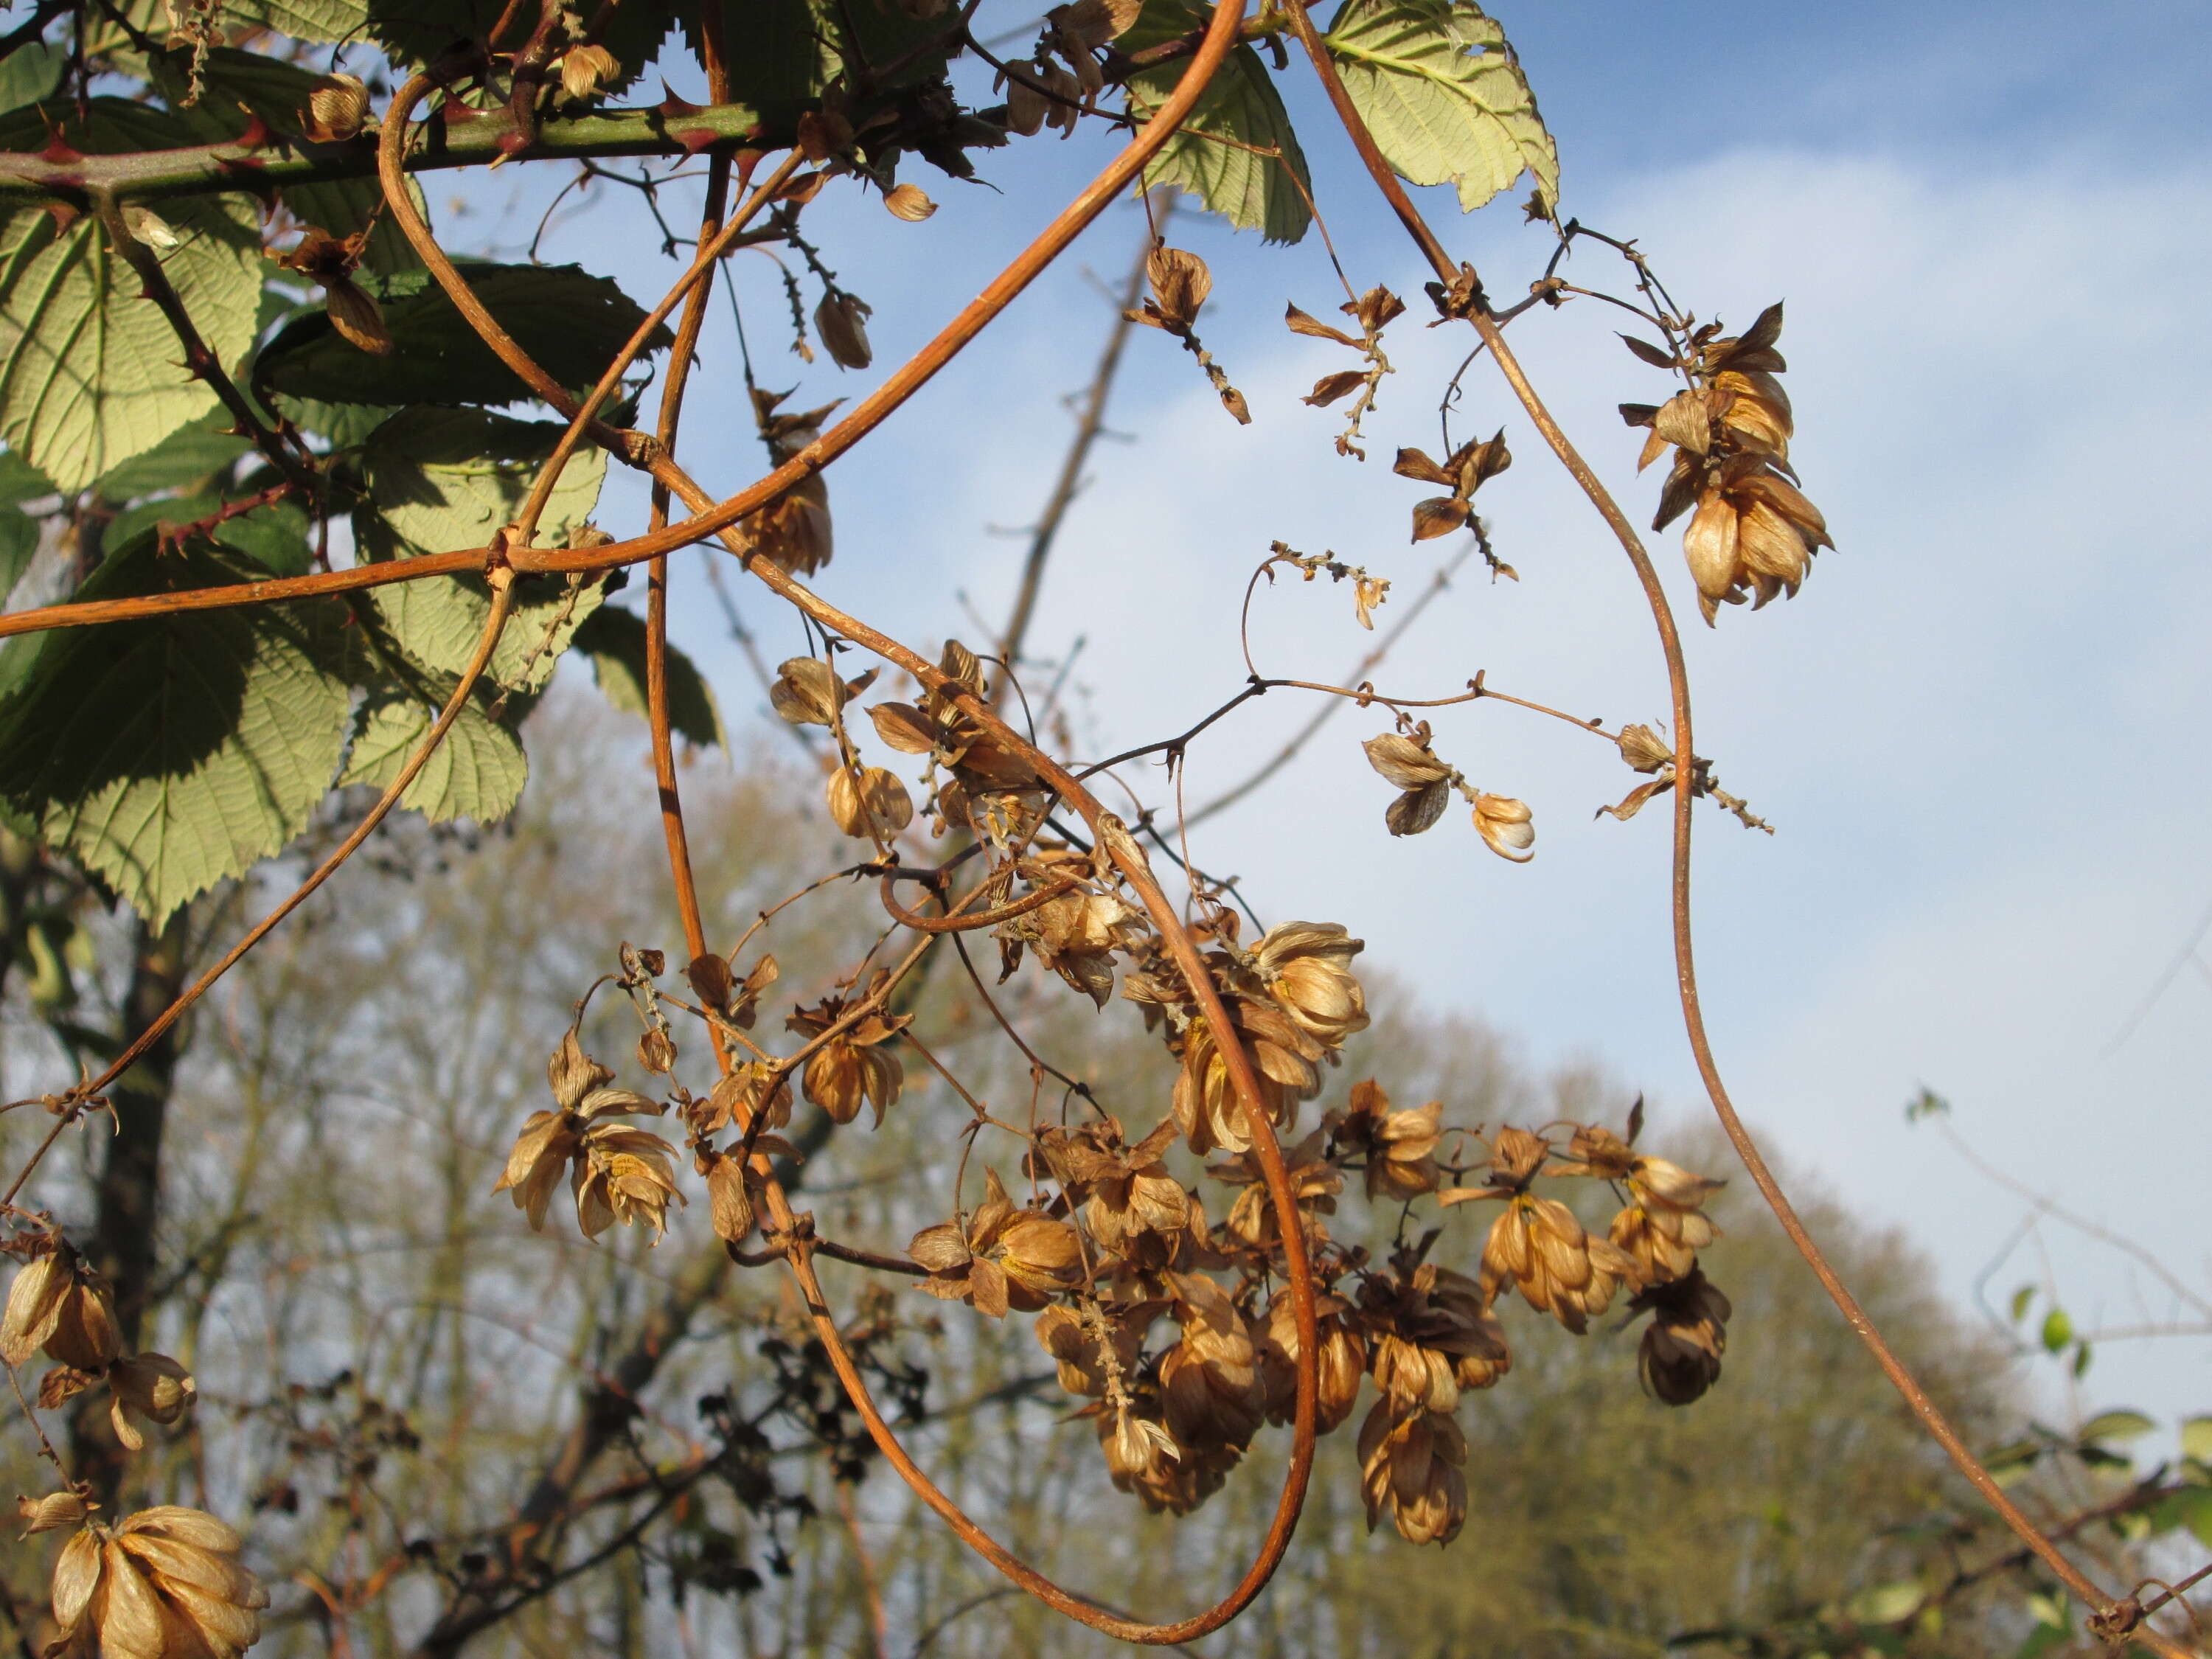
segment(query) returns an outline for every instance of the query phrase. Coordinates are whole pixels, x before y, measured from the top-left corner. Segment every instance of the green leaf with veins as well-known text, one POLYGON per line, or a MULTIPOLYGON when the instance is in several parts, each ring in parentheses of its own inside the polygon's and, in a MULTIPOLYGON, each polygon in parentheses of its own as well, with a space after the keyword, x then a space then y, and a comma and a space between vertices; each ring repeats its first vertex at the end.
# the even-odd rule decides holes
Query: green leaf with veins
MULTIPOLYGON (((591 659, 598 687, 613 708, 646 718, 650 714, 647 693, 646 623, 635 611, 607 605, 596 611, 575 632, 571 644, 591 659)), ((666 652, 670 726, 674 733, 699 746, 727 746, 726 735, 712 689, 690 659, 672 645, 666 652)))
POLYGON ((1473 211, 1511 186, 1525 170, 1534 176, 1538 194, 1548 207, 1558 199, 1558 157, 1524 76, 1499 25, 1468 0, 1348 0, 1325 37, 1347 93, 1395 172, 1416 185, 1454 184, 1463 211, 1473 211))
MULTIPOLYGON (((520 799, 529 769, 518 735, 488 713, 473 696, 461 710, 442 742, 401 795, 399 804, 438 823, 464 817, 485 824, 506 817, 520 799)), ((423 692, 390 684, 374 688, 357 714, 352 745, 339 783, 387 788, 428 732, 458 681, 447 676, 434 688, 442 700, 433 703, 423 692)))
POLYGON ((299 41, 325 42, 345 40, 361 31, 367 23, 369 9, 363 0, 226 0, 221 16, 225 27, 258 22, 299 41))
POLYGON ((70 55, 65 45, 33 40, 21 46, 0 61, 0 112, 10 111, 51 98, 58 87, 70 55))
MULTIPOLYGON (((1305 196, 1284 172, 1286 164, 1310 190, 1310 174, 1288 116, 1261 58, 1250 47, 1239 46, 1146 173, 1141 184, 1181 185, 1239 229, 1261 229, 1265 241, 1288 244, 1301 240, 1312 218, 1305 196), (1279 149, 1283 160, 1253 151, 1279 149)), ((1173 88, 1176 76, 1164 69, 1133 78, 1127 87, 1131 113, 1147 118, 1173 88)))
MULTIPOLYGON (((63 489, 75 491, 216 405, 215 392, 181 367, 182 347, 158 307, 142 298, 140 277, 110 246, 95 217, 85 214, 62 230, 45 210, 34 207, 0 218, 0 434, 63 489)), ((176 246, 155 252, 210 352, 226 367, 236 364, 252 343, 263 275, 257 210, 250 197, 226 195, 165 201, 161 216, 176 246)), ((160 112, 104 97, 93 101, 90 123, 79 124, 67 106, 49 105, 0 117, 0 149, 37 149, 46 143, 45 116, 70 145, 88 155, 161 148, 192 142, 189 129, 160 112)))
MULTIPOLYGON (((530 391, 483 341, 444 294, 416 272, 363 284, 377 293, 396 349, 384 356, 367 353, 339 337, 320 309, 293 319, 261 351, 255 384, 289 397, 327 402, 384 404, 503 404, 532 398, 530 391)), ((457 260, 478 301, 532 357, 562 386, 576 390, 592 386, 647 316, 613 282, 569 266, 510 265, 457 260)), ((672 337, 665 325, 654 331, 647 355, 667 346, 672 337)))
POLYGON ((228 467, 250 449, 249 442, 229 433, 228 413, 219 410, 214 415, 178 428, 153 447, 110 470, 94 483, 94 492, 104 501, 118 504, 198 483, 228 467))
MULTIPOLYGON (((550 422, 527 422, 474 410, 416 406, 393 416, 366 441, 361 456, 368 504, 356 520, 357 544, 365 556, 376 561, 489 544, 514 520, 564 428, 550 422)), ((373 589, 372 599, 400 647, 416 662, 434 672, 458 675, 474 653, 489 612, 489 591, 480 578, 442 576, 373 589)), ((571 592, 562 579, 537 576, 519 581, 511 619, 490 662, 489 678, 511 690, 536 691, 545 684, 574 631, 602 602, 605 584, 594 580, 571 592)), ((540 522, 538 544, 553 544, 587 520, 605 478, 605 455, 586 446, 569 459, 540 522)))
POLYGON ((0 507, 0 603, 4 603, 21 580, 38 550, 40 537, 39 523, 15 506, 0 507))
MULTIPOLYGON (((323 600, 182 612, 46 634, 0 708, 0 793, 52 847, 70 853, 155 926, 193 897, 277 851, 304 827, 329 785, 343 747, 351 693, 341 674, 343 605, 323 600)), ((150 533, 118 550, 79 593, 85 599, 133 597, 239 583, 259 574, 204 550, 157 555, 150 533)))
POLYGON ((910 87, 943 75, 947 52, 929 47, 946 33, 946 18, 917 18, 901 4, 848 0, 686 0, 678 7, 687 45, 696 57, 701 51, 700 18, 706 3, 722 6, 724 40, 744 46, 729 53, 732 101, 754 106, 769 121, 786 125, 816 102, 834 81, 854 86, 910 87))
MULTIPOLYGON (((1239 229, 1260 228, 1267 242, 1293 243, 1302 239, 1310 223, 1310 172, 1264 60, 1249 46, 1234 49, 1182 126, 1146 170, 1139 186, 1170 185, 1182 187, 1239 229), (1281 156, 1256 153, 1279 149, 1281 156)), ((1134 52, 1173 40, 1206 24, 1206 12, 1182 0, 1151 0, 1135 24, 1114 43, 1122 52, 1134 52)), ((1185 65, 1177 62, 1134 76, 1127 85, 1128 109, 1139 118, 1148 118, 1171 93, 1185 65)))

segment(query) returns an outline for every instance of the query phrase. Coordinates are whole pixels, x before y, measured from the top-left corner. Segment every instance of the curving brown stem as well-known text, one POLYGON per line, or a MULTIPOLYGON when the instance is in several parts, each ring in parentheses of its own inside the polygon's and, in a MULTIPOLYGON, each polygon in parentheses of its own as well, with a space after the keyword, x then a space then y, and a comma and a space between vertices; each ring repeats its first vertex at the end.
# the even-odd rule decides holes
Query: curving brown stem
POLYGON ((0 1208, 12 1202, 58 1135, 84 1104, 118 1079, 217 981, 344 864, 382 822, 441 744, 470 699, 505 630, 513 600, 513 571, 495 564, 485 573, 493 593, 490 611, 476 649, 440 714, 383 794, 351 833, 300 885, 188 988, 95 1078, 73 1089, 68 1097, 76 1109, 59 1116, 52 1132, 33 1153, 0 1200, 0 1208))
POLYGON ((880 885, 881 902, 890 917, 901 925, 919 933, 932 935, 975 931, 1001 924, 1037 908, 1075 890, 1081 884, 1072 878, 1037 890, 1017 900, 980 912, 931 917, 905 909, 897 902, 895 892, 896 876, 885 875, 880 885))
MULTIPOLYGON (((1869 1317, 1812 1237, 1737 1111, 1717 1068, 1702 1012, 1692 942, 1691 895, 1692 790, 1677 787, 1673 799, 1672 926, 1680 998, 1687 1036, 1705 1089, 1729 1140, 1789 1238, 1923 1425, 1978 1492, 2031 1550, 2096 1614, 2109 1614, 2118 1604, 2078 1569, 2000 1487, 1869 1317)), ((1656 569, 1633 525, 1551 414, 1520 365, 1477 289, 1478 299, 1466 314, 1532 422, 1622 546, 1652 611, 1669 683, 1677 777, 1695 777, 1688 678, 1678 628, 1656 569)), ((1451 284, 1462 275, 1407 194, 1351 100, 1302 0, 1282 0, 1291 26, 1369 173, 1443 283, 1451 284)), ((2132 1638, 2174 1659, 2188 1659, 2187 1650, 2146 1627, 2132 1638)))

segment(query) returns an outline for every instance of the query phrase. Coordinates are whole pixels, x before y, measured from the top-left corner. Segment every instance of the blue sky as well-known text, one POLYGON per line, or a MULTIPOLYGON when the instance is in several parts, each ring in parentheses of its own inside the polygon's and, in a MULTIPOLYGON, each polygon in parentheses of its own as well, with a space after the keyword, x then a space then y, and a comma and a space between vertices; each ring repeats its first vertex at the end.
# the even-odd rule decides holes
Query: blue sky
MULTIPOLYGON (((1643 242, 1685 303, 1739 325, 1784 298, 1801 471, 1838 540, 1796 601, 1693 629, 1702 753, 1782 831, 1773 840, 1702 818, 1699 938, 1716 1042, 1745 1112, 1789 1156, 1930 1247, 1962 1300, 2012 1235, 2024 1209, 1901 1111, 1923 1083, 1954 1100, 1956 1129, 1993 1164, 2159 1252, 2191 1284, 2208 1286, 2203 1082, 2212 1052, 2212 976, 2187 968, 2113 1047, 2212 896, 2205 720, 2212 711, 2203 274, 2212 257, 2203 5, 1742 7, 1589 1, 1504 10, 1563 155, 1566 211, 1643 242)), ((1449 544, 1404 544, 1413 488, 1385 471, 1394 444, 1435 447, 1437 391, 1466 346, 1421 325, 1420 268, 1292 75, 1288 81, 1325 212, 1357 285, 1382 280, 1412 300, 1364 468, 1332 453, 1334 417, 1297 400, 1336 356, 1279 325, 1286 299, 1319 314, 1338 296, 1316 238, 1287 251, 1187 220, 1173 236, 1212 261, 1217 288, 1201 330, 1255 411, 1240 429, 1164 336, 1137 337, 1088 495, 1061 543, 1031 641, 1047 656, 1086 640, 1072 680, 1086 740, 1110 748, 1163 735, 1239 683, 1235 605, 1272 538, 1370 564, 1413 593, 1449 544)), ((1344 921, 1395 981, 1506 1030, 1537 1066, 1595 1061, 1678 1113, 1698 1109, 1664 941, 1664 817, 1591 822, 1634 781, 1602 745, 1489 704, 1440 717, 1438 747, 1483 786, 1531 802, 1540 856, 1524 869, 1491 858, 1456 814, 1419 842, 1382 834, 1386 789, 1356 749, 1382 721, 1344 716, 1290 784, 1205 827, 1200 860, 1239 867, 1264 915, 1344 921)), ((1140 226, 1116 210, 947 374, 830 476, 840 550, 823 591, 922 647, 973 629, 947 589, 1000 617, 1029 521, 1068 432, 1058 400, 1085 380, 1109 314, 1081 272, 1124 270, 1140 226)), ((1493 380, 1472 378, 1470 425, 1504 425, 1519 460, 1482 498, 1518 586, 1462 579, 1379 677, 1413 696, 1455 690, 1478 666, 1500 688, 1613 720, 1658 718, 1666 705, 1648 622, 1622 562, 1493 380)), ((911 227, 859 200, 814 210, 825 257, 874 307, 875 371, 804 370, 801 400, 858 395, 951 314, 1108 154, 1091 136, 1022 144, 985 164, 1000 193, 915 172, 942 210, 911 227)), ((1644 515, 1653 497, 1611 404, 1661 395, 1593 306, 1516 324, 1518 346, 1596 465, 1644 515)), ((1268 671, 1333 679, 1366 647, 1341 591, 1300 585, 1264 597, 1254 635, 1268 671)), ((2211 1342, 2118 1343, 2102 1354, 2088 1394, 2166 1416, 2212 1407, 2211 1342)), ((2160 1322, 2172 1299, 2116 1255, 2046 1229, 2048 1268, 2082 1328, 2160 1322)), ((729 336, 708 334, 685 453, 708 482, 733 489, 757 471, 729 336)), ((1439 191, 1429 210, 1500 297, 1520 291, 1548 251, 1508 201, 1467 221, 1439 191)), ((1192 751, 1191 798, 1233 781, 1307 712, 1279 694, 1192 751)), ((615 206, 550 250, 659 292, 648 234, 615 206)), ((761 702, 698 593, 679 627, 740 721, 761 702)), ((754 255, 738 277, 767 381, 803 379, 777 337, 774 270, 754 255)), ((503 241, 536 215, 505 183, 477 194, 459 235, 503 241)), ((800 647, 797 630, 745 598, 774 658, 800 647)), ((2032 1243, 1993 1273, 1999 1294, 2045 1270, 2032 1243)), ((1693 625, 1674 536, 1654 548, 1693 625)), ((992 0, 983 29, 1014 28, 1027 14, 992 0)))

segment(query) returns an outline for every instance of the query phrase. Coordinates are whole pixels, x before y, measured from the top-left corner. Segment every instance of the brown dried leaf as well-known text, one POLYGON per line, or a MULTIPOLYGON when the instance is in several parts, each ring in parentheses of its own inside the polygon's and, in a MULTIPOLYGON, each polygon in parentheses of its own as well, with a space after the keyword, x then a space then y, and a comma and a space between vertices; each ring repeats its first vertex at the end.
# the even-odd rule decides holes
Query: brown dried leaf
POLYGON ((1361 346, 1360 340, 1331 325, 1327 325, 1310 316, 1294 304, 1286 306, 1285 324, 1294 333, 1328 339, 1356 349, 1361 346))
POLYGON ((1464 499, 1452 496, 1430 498, 1416 504, 1413 511, 1413 531, 1411 540, 1416 543, 1449 534, 1463 526, 1470 514, 1470 504, 1464 499))
POLYGON ((1366 384, 1367 374, 1364 370, 1348 370, 1325 376, 1316 383, 1312 393, 1303 400, 1306 404, 1323 408, 1366 384))

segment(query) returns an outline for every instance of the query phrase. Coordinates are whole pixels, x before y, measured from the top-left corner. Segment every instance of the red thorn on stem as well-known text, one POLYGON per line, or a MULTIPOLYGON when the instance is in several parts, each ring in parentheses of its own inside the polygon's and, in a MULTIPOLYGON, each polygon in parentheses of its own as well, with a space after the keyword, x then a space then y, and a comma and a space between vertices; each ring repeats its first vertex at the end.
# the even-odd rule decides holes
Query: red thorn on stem
POLYGON ((719 140, 721 136, 711 128, 694 127, 672 131, 670 136, 690 154, 695 155, 709 147, 719 140))
POLYGON ((269 145, 272 141, 272 134, 260 114, 249 110, 249 120, 246 128, 235 142, 241 149, 250 152, 258 150, 269 145))

